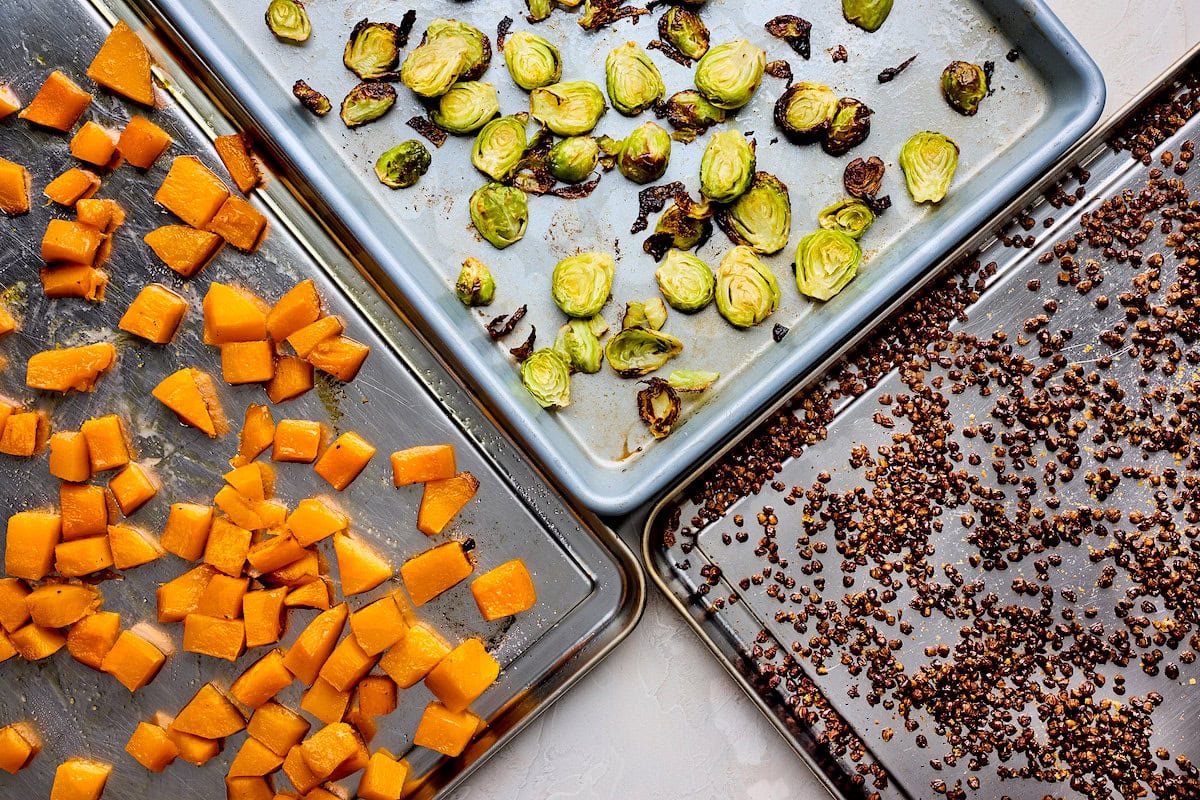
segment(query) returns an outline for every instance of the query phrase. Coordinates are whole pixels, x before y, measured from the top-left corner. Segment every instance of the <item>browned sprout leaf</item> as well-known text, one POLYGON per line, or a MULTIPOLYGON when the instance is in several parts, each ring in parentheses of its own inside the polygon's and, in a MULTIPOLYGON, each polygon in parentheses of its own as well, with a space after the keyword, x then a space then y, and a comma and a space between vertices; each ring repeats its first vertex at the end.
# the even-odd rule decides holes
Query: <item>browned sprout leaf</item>
POLYGON ((449 135, 427 118, 420 116, 415 116, 407 121, 407 125, 412 128, 429 141, 436 147, 440 148, 446 141, 449 135))
POLYGON ((893 80, 916 60, 917 56, 916 54, 897 66, 884 69, 878 74, 877 79, 879 83, 886 83, 893 80))
POLYGON ((780 15, 767 22, 765 26, 767 31, 773 36, 787 42, 798 55, 807 60, 811 58, 811 49, 810 36, 812 26, 810 22, 794 15, 780 15))
POLYGON ((500 315, 494 318, 488 323, 486 327, 490 337, 494 340, 498 340, 511 333, 519 322, 527 314, 527 306, 524 305, 519 308, 511 315, 500 315))
POLYGON ((781 59, 773 61, 767 63, 764 69, 765 73, 773 77, 785 80, 788 86, 791 87, 794 77, 790 63, 781 59))
POLYGON ((879 192, 886 168, 884 162, 876 156, 872 156, 865 161, 861 158, 857 158, 850 162, 845 169, 843 181, 847 193, 854 197, 866 200, 875 197, 879 192))
POLYGON ((318 116, 324 116, 331 110, 332 106, 328 97, 314 89, 303 80, 297 80, 293 86, 293 94, 306 109, 318 116))
POLYGON ((525 342, 519 346, 510 349, 510 354, 516 359, 518 363, 522 363, 532 355, 536 338, 536 327, 531 325, 531 330, 525 342))
POLYGON ((500 22, 497 27, 496 48, 498 51, 503 52, 505 43, 514 21, 511 16, 505 16, 500 22))
POLYGON ((670 434, 672 427, 677 420, 681 409, 681 403, 678 394, 663 378, 650 378, 646 383, 648 387, 638 392, 637 398, 639 415, 646 424, 654 437, 660 439, 670 434))
POLYGON ((848 62, 848 52, 843 44, 829 50, 833 63, 844 63, 848 62))
POLYGON ((649 13, 648 9, 626 5, 626 0, 585 0, 584 10, 578 21, 579 25, 586 30, 595 30, 625 18, 635 18, 649 13))
POLYGON ((648 187, 640 191, 638 195, 638 201, 639 213, 630 231, 631 234, 640 233, 648 228, 648 218, 651 213, 661 212, 665 207, 667 201, 685 188, 683 183, 677 181, 671 183, 648 187))
POLYGON ((397 46, 402 49, 407 47, 416 19, 416 11, 413 9, 408 9, 403 16, 399 28, 399 32, 397 40, 397 46))
POLYGON ((679 51, 669 43, 659 39, 655 39, 650 41, 647 45, 647 50, 658 50, 671 60, 685 67, 691 67, 692 60, 679 51))

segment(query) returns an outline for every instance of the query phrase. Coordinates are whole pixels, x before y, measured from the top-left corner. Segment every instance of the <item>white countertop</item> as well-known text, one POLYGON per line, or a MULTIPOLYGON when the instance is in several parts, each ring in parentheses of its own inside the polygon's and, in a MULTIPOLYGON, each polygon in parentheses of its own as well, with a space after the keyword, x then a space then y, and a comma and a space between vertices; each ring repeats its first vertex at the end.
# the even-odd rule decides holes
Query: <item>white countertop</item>
MULTIPOLYGON (((640 625, 617 650, 454 793, 454 800, 565 800, 572 798, 628 800, 678 800, 724 798, 731 800, 807 800, 827 797, 821 785, 652 585, 646 614, 640 625)), ((1200 38, 1200 3, 1190 0, 1048 0, 1052 7, 1099 63, 1108 85, 1107 116, 1159 75, 1200 38)), ((639 553, 641 543, 629 542, 639 553)))

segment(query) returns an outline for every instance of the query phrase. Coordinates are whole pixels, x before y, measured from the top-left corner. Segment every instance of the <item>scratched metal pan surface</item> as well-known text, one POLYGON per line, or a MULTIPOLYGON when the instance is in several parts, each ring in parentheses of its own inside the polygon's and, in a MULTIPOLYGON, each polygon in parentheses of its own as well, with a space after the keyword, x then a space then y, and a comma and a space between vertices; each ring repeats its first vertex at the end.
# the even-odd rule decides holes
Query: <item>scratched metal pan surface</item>
MULTIPOLYGON (((1092 776, 1078 775, 1079 787, 1068 786, 1070 753, 1064 749, 1060 781, 1000 780, 995 756, 975 771, 971 757, 943 758, 949 747, 930 714, 913 714, 920 727, 908 731, 899 707, 871 701, 868 672, 852 673, 855 656, 813 617, 802 631, 789 614, 811 603, 844 610, 841 597, 879 587, 864 574, 875 562, 859 567, 853 589, 844 588, 843 557, 831 529, 822 531, 804 493, 822 482, 831 494, 864 484, 871 493, 870 476, 847 459, 853 448, 877 456, 908 423, 891 417, 878 398, 911 392, 894 369, 859 396, 835 399, 826 437, 785 462, 760 493, 743 497, 710 523, 697 516, 703 503, 696 496, 701 476, 733 455, 709 461, 660 502, 644 527, 643 555, 654 581, 836 798, 923 798, 942 795, 972 777, 980 783, 965 797, 1078 798, 1092 776), (821 668, 792 652, 812 644, 825 632, 832 636, 834 656, 821 668), (763 559, 764 529, 756 520, 763 513, 777 516, 778 564, 763 559), (890 780, 878 785, 865 765, 883 766, 890 780), (811 550, 801 554, 797 539, 806 533, 811 550), (798 486, 802 496, 784 500, 798 486)), ((1135 197, 1146 186, 1148 167, 1107 144, 1148 100, 1177 89, 1179 76, 1190 72, 1193 87, 1200 56, 1198 46, 1113 120, 1087 138, 941 265, 949 269, 962 254, 977 253, 978 264, 997 264, 986 290, 951 328, 984 339, 1000 329, 1037 370, 1050 359, 1039 357, 1037 336, 1025 332, 1033 347, 1018 345, 1024 321, 1052 311, 1049 331, 1072 330, 1065 361, 1091 371, 1107 353, 1114 363, 1101 374, 1128 394, 1129 408, 1138 407, 1139 379, 1147 373, 1135 354, 1111 350, 1098 336, 1125 316, 1118 297, 1142 266, 1124 266, 1083 245, 1077 259, 1101 259, 1108 280, 1086 293, 1058 282, 1059 260, 1040 257, 1070 235, 1099 202, 1128 190, 1135 197), (1085 202, 1056 209, 1045 198, 1057 188, 1072 194, 1079 186, 1079 166, 1088 171, 1085 202), (1033 249, 1005 247, 995 231, 1038 238, 1033 249), (1029 231, 1012 223, 1020 215, 1034 220, 1029 231), (1102 309, 1095 301, 1103 293, 1113 300, 1102 309)), ((950 562, 979 598, 994 593, 1003 603, 1018 602, 1013 582, 1018 578, 1050 590, 1052 613, 1075 617, 1099 636, 1118 635, 1137 614, 1148 615, 1157 627, 1180 606, 1168 599, 1144 594, 1118 569, 1111 589, 1097 585, 1106 569, 1091 556, 1106 549, 1104 533, 1073 546, 1064 541, 997 572, 972 568, 966 508, 940 508, 943 531, 931 534, 933 582, 954 579, 939 566, 950 562), (1036 560, 1062 558, 1039 576, 1036 560), (1117 609, 1128 596, 1134 611, 1117 609)), ((1097 667, 1108 678, 1093 681, 1094 702, 1132 703, 1160 693, 1146 747, 1166 770, 1183 765, 1182 775, 1200 758, 1196 708, 1197 667, 1182 645, 1167 648, 1163 669, 1151 678, 1140 661, 1158 642, 1136 647, 1128 664, 1097 667)), ((1005 492, 1004 507, 1012 514, 1019 496, 995 480, 992 449, 980 439, 959 435, 965 427, 994 421, 999 433, 1011 431, 989 415, 993 402, 974 390, 952 395, 946 369, 932 360, 926 380, 946 387, 951 435, 964 459, 957 467, 982 477, 982 485, 1005 492)), ((961 643, 972 621, 914 613, 912 588, 904 587, 893 600, 880 596, 879 609, 914 624, 910 634, 879 622, 907 676, 935 661, 926 647, 961 643)), ((1104 445, 1085 450, 1075 480, 1057 487, 1062 509, 1112 509, 1149 515, 1159 506, 1154 479, 1126 479, 1107 497, 1090 491, 1104 445)), ((1126 443, 1124 454, 1104 458, 1114 475, 1131 465, 1159 473, 1180 463, 1171 452, 1150 453, 1126 443)), ((1175 279, 1170 248, 1157 226, 1138 250, 1168 254, 1162 289, 1175 279)), ((1179 153, 1182 142, 1200 138, 1200 117, 1195 117, 1156 150, 1179 153)), ((1185 506, 1173 505, 1168 526, 1191 532, 1185 506)), ((883 324, 863 340, 866 349, 895 335, 883 324)), ((840 373, 836 366, 812 381, 835 389, 840 373)), ((1032 715, 1034 736, 1045 736, 1036 707, 1012 712, 1032 715)), ((1194 198, 1200 179, 1192 169, 1182 178, 1194 198)), ((1196 377, 1189 367, 1173 380, 1180 386, 1196 377)), ((1146 796, 1145 789, 1124 787, 1121 796, 1146 796)), ((998 659, 991 679, 999 681, 1004 671, 998 659)), ((1019 754, 1006 763, 1017 768, 1027 763, 1019 754)), ((1095 442, 1091 423, 1080 442, 1095 442)), ((1091 678, 1076 671, 1073 688, 1091 678)), ((1186 796, 1183 787, 1157 796, 1186 796)), ((1125 767, 1126 774, 1144 781, 1142 773, 1125 767)), ((1033 451, 1040 461, 1047 455, 1038 444, 1033 451)), ((1108 776, 1119 781, 1120 765, 1108 776)), ((1152 386, 1172 378, 1153 377, 1152 386)), ((1033 493, 1035 507, 1045 495, 1033 493)))
MULTIPOLYGON (((871 138, 847 157, 834 159, 815 147, 797 147, 780 138, 771 121, 772 106, 784 90, 783 81, 768 77, 751 104, 726 123, 756 135, 759 168, 776 174, 792 188, 793 242, 769 262, 784 290, 780 308, 767 322, 748 333, 733 329, 711 308, 692 316, 673 312, 665 329, 685 341, 685 350, 668 368, 716 370, 723 377, 703 399, 685 403, 683 422, 666 440, 654 441, 636 415, 636 382, 619 379, 611 369, 574 379, 569 409, 545 412, 523 390, 508 350, 536 326, 539 344, 548 345, 564 319, 550 298, 549 276, 557 260, 583 249, 618 253, 612 299, 602 313, 616 326, 626 302, 655 297, 654 262, 640 247, 646 234, 631 235, 638 187, 613 172, 588 200, 531 199, 529 231, 521 242, 500 252, 478 238, 468 221, 467 198, 485 179, 469 164, 471 137, 453 137, 433 154, 432 169, 413 190, 394 192, 377 182, 371 166, 382 151, 416 135, 404 122, 424 109, 402 85, 395 109, 374 123, 350 131, 337 119, 336 106, 357 80, 341 63, 350 28, 363 17, 399 22, 406 5, 367 0, 309 4, 313 37, 299 48, 273 39, 255 6, 221 0, 137 0, 172 28, 213 80, 208 88, 228 96, 283 164, 307 200, 375 264, 377 280, 422 322, 425 333, 510 430, 586 505, 604 514, 625 513, 645 502, 738 431, 790 382, 859 332, 928 271, 929 266, 1053 161, 1095 121, 1103 104, 1104 84, 1093 62, 1040 0, 923 0, 900 5, 879 32, 870 35, 846 23, 833 0, 800 9, 813 22, 812 60, 804 61, 762 27, 774 5, 713 0, 702 9, 715 43, 743 36, 791 63, 798 80, 820 80, 876 109, 871 138), (815 228, 818 211, 842 197, 841 172, 851 157, 879 154, 890 167, 885 187, 895 204, 863 240, 866 256, 860 277, 837 299, 821 306, 799 296, 790 267, 796 241, 815 228), (939 208, 917 207, 907 199, 896 158, 903 141, 922 129, 941 129, 961 143, 962 156, 954 190, 939 208), (996 62, 995 91, 974 118, 961 117, 944 103, 937 88, 940 71, 953 59, 996 62), (464 309, 449 288, 467 256, 480 257, 497 275, 497 301, 484 311, 464 309), (530 308, 526 322, 500 346, 488 340, 482 322, 525 304, 530 308), (319 120, 298 105, 289 90, 301 78, 331 97, 336 111, 319 120), (876 74, 918 53, 916 63, 892 83, 878 84, 876 74), (841 44, 848 50, 848 63, 834 63, 827 50, 841 44), (792 330, 780 344, 771 339, 776 322, 792 330)), ((631 38, 644 45, 657 36, 654 16, 588 35, 577 24, 577 15, 560 9, 538 26, 525 23, 521 0, 483 3, 428 0, 411 4, 418 13, 411 48, 434 17, 462 18, 493 36, 505 14, 561 46, 566 79, 589 78, 602 85, 605 53, 631 38)), ((676 145, 665 180, 683 180, 695 196, 704 137, 689 146, 676 145)), ((511 81, 498 53, 484 79, 497 85, 504 114, 527 110, 528 98, 511 81)), ((652 51, 670 93, 692 87, 692 72, 652 51)), ((619 139, 652 114, 630 120, 610 109, 596 130, 619 139)), ((699 253, 714 266, 731 245, 719 232, 699 253)))
MULTIPOLYGON (((476 705, 490 724, 462 757, 451 760, 410 744, 416 723, 430 696, 421 685, 402 692, 399 710, 381 720, 374 746, 408 754, 419 780, 413 797, 443 796, 621 640, 638 620, 643 600, 643 577, 629 550, 594 519, 577 516, 518 455, 409 329, 275 180, 250 200, 270 217, 270 232, 260 252, 251 256, 226 248, 200 276, 186 282, 160 264, 140 239, 148 230, 175 220, 151 201, 173 155, 192 153, 223 175, 208 137, 233 130, 161 48, 151 43, 173 97, 159 89, 160 106, 148 113, 176 142, 147 174, 126 165, 106 174, 98 196, 119 199, 129 220, 115 235, 107 297, 102 304, 44 298, 38 281, 38 245, 48 220, 71 215, 39 201, 27 216, 0 218, 0 280, 6 302, 24 321, 0 346, 8 366, 0 375, 0 392, 48 412, 54 429, 75 429, 89 416, 116 412, 128 420, 138 458, 164 481, 160 493, 127 521, 154 533, 161 530, 172 501, 210 502, 236 446, 236 435, 213 440, 179 423, 149 392, 158 380, 185 364, 220 376, 219 352, 201 343, 200 301, 212 280, 244 284, 271 302, 302 277, 316 280, 329 311, 346 315, 348 333, 373 349, 357 379, 347 384, 319 380, 317 390, 271 409, 276 418, 318 419, 337 431, 357 430, 379 450, 364 472, 336 500, 351 515, 353 528, 396 564, 442 541, 473 539, 476 574, 518 556, 530 566, 540 598, 532 610, 511 619, 484 623, 464 582, 417 611, 453 642, 479 635, 504 666, 499 680, 476 705), (421 488, 391 486, 388 453, 432 441, 453 443, 461 467, 480 478, 480 492, 442 535, 428 539, 414 527, 421 488), (25 388, 23 365, 29 354, 45 348, 103 340, 117 344, 118 362, 93 393, 54 397, 25 388), (116 330, 116 322, 141 287, 153 280, 171 286, 191 302, 179 335, 169 346, 151 346, 116 330)), ((201 769, 179 762, 158 776, 137 765, 122 749, 135 726, 160 709, 172 714, 208 679, 227 685, 266 650, 260 647, 231 663, 178 651, 150 685, 132 695, 108 675, 92 671, 63 652, 41 662, 8 661, 0 667, 0 724, 28 718, 40 729, 47 746, 27 770, 0 776, 0 797, 47 797, 56 765, 68 757, 90 756, 115 765, 105 798, 177 797, 204 800, 225 796, 223 777, 242 737, 229 739, 221 756, 201 769)), ((0 73, 26 101, 54 67, 91 88, 83 72, 115 18, 84 2, 46 4, 35 0, 12 0, 0 30, 0 73)), ((0 156, 28 165, 38 199, 47 180, 72 165, 67 136, 35 128, 14 116, 0 123, 0 156)), ((106 609, 120 611, 124 628, 156 619, 155 588, 192 566, 170 555, 101 584, 106 609)), ((28 460, 0 455, 0 505, 6 513, 56 505, 58 482, 49 476, 45 454, 28 460)), ((311 494, 332 492, 308 465, 277 464, 277 494, 291 505, 311 494)), ((116 128, 143 110, 97 89, 86 117, 116 128)), ((218 380, 220 399, 236 430, 248 402, 268 403, 261 387, 229 387, 218 380)), ((299 609, 291 614, 288 643, 316 612, 299 609)), ((399 586, 398 579, 351 600, 352 608, 399 586)), ((113 9, 151 40, 126 7, 113 9)), ((299 705, 295 686, 283 694, 284 703, 299 705)), ((179 646, 180 625, 163 626, 179 646)))

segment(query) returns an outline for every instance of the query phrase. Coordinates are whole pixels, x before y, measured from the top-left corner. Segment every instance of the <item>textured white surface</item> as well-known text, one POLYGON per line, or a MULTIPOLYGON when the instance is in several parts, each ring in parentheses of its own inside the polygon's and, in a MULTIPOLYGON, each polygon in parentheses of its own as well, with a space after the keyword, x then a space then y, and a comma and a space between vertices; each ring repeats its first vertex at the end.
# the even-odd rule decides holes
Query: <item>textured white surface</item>
MULTIPOLYGON (((608 800, 706 800, 717 797, 732 800, 817 800, 828 795, 682 620, 653 587, 644 620, 623 645, 474 776, 454 796, 455 800, 608 800)), ((1099 63, 1109 87, 1106 114, 1116 111, 1200 39, 1200 1, 1186 0, 1048 0, 1051 6, 1099 63)))

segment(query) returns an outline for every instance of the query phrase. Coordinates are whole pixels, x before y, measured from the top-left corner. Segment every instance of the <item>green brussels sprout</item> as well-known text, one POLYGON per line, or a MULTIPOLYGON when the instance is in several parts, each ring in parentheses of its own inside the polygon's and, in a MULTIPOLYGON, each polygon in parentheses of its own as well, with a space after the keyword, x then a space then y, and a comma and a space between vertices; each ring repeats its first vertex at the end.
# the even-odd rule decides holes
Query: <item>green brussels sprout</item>
POLYGON ((525 121, 518 117, 511 116, 495 119, 487 123, 477 134, 472 151, 472 164, 494 180, 501 181, 509 175, 520 161, 528 145, 525 121))
POLYGON ((661 298, 656 298, 643 302, 634 301, 626 303, 626 309, 622 318, 622 329, 641 327, 659 331, 666 324, 667 318, 666 306, 661 298))
POLYGON ((725 319, 736 327, 745 328, 756 326, 777 310, 781 295, 777 280, 772 272, 748 246, 737 246, 724 257, 716 273, 715 298, 718 310, 725 319))
POLYGON ((500 112, 499 99, 494 85, 490 83, 470 81, 456 83, 441 97, 437 108, 430 112, 430 118, 436 125, 453 134, 467 134, 477 131, 500 112))
POLYGON ((311 23, 303 3, 299 0, 271 0, 265 13, 266 25, 278 39, 296 42, 302 42, 307 41, 311 34, 311 23))
POLYGON ((431 156, 423 143, 417 140, 407 140, 383 153, 375 163, 375 172, 380 182, 394 189, 412 187, 427 172, 431 164, 431 156))
POLYGON ((482 32, 471 26, 455 20, 435 19, 428 27, 423 42, 408 54, 401 67, 400 78, 403 84, 422 97, 440 97, 461 80, 471 80, 482 75, 490 62, 491 52, 490 42, 482 32))
POLYGON ((665 211, 656 224, 655 235, 669 234, 669 246, 681 250, 689 250, 699 246, 712 235, 711 208, 703 216, 688 212, 677 204, 674 204, 665 211))
POLYGON ((802 144, 818 141, 826 135, 838 106, 838 97, 831 88, 823 84, 811 82, 796 82, 782 95, 775 105, 774 118, 777 126, 793 141, 802 144))
POLYGON ((358 76, 362 80, 380 79, 395 70, 399 60, 399 42, 400 32, 398 26, 388 22, 372 22, 365 18, 354 26, 344 50, 343 59, 344 65, 358 76))
POLYGON ((702 157, 700 171, 700 192, 707 198, 718 203, 730 203, 746 191, 754 178, 756 167, 755 145, 736 129, 713 133, 702 157))
POLYGON ((891 12, 893 5, 893 0, 842 0, 843 15, 846 20, 868 32, 873 32, 879 29, 891 12))
POLYGON ((944 198, 954 177, 958 163, 959 147, 952 139, 940 133, 926 131, 914 135, 901 148, 899 163, 904 173, 908 191, 916 203, 930 202, 937 203, 944 198))
POLYGON ((652 122, 647 122, 635 129, 622 143, 620 151, 617 156, 617 167, 621 174, 633 182, 641 184, 652 182, 661 178, 666 171, 669 164, 671 152, 671 137, 662 127, 652 122))
POLYGON ((675 390, 681 392, 693 392, 697 393, 705 391, 721 377, 717 372, 681 370, 671 372, 667 379, 667 383, 675 390))
POLYGON ((457 39, 465 44, 467 51, 467 61, 460 80, 477 80, 489 67, 492 55, 491 42, 487 35, 470 24, 450 19, 435 19, 428 26, 425 37, 425 43, 432 39, 457 39))
POLYGON ((554 343, 554 349, 565 357, 573 371, 589 374, 594 374, 600 370, 603 358, 603 348, 589 320, 573 319, 561 327, 554 343))
POLYGON ((589 136, 577 136, 565 139, 556 143, 547 154, 545 163, 551 174, 558 180, 572 184, 581 182, 589 178, 599 163, 600 147, 596 140, 589 136))
POLYGON ((672 46, 681 54, 690 60, 698 60, 708 51, 710 44, 710 36, 709 31, 697 13, 680 6, 671 6, 659 20, 658 27, 660 38, 672 46))
POLYGON ((875 221, 875 214, 863 200, 856 198, 847 198, 833 204, 821 211, 818 217, 818 224, 823 229, 838 231, 844 233, 856 240, 860 239, 875 221))
POLYGON ((524 31, 513 32, 505 41, 503 53, 506 65, 513 80, 520 87, 528 91, 555 83, 561 79, 562 67, 560 51, 546 39, 538 35, 524 31))
POLYGON ((665 438, 669 434, 680 413, 681 407, 680 398, 668 381, 652 377, 647 383, 647 388, 638 392, 637 399, 640 418, 647 424, 652 435, 657 439, 665 438))
POLYGON ((486 306, 492 303, 495 293, 495 281, 489 268, 476 258, 467 258, 463 264, 455 285, 456 296, 465 306, 486 306))
POLYGON ((547 409, 557 409, 566 408, 570 403, 570 365, 564 356, 552 348, 542 348, 533 353, 521 364, 521 377, 523 385, 538 404, 547 409))
POLYGON ((870 134, 872 110, 862 102, 852 98, 840 98, 823 143, 823 149, 831 155, 842 155, 866 140, 870 134))
POLYGON ((840 292, 855 276, 861 260, 861 249, 857 241, 841 231, 821 229, 804 237, 796 248, 795 271, 797 287, 802 294, 823 301, 828 300, 840 292))
POLYGON ((941 89, 946 100, 954 109, 967 116, 972 116, 977 113, 980 102, 987 96, 989 89, 987 75, 982 66, 962 61, 953 61, 944 70, 941 77, 941 89))
POLYGON ((535 89, 530 94, 531 116, 545 124, 552 132, 561 136, 575 136, 589 133, 595 126, 607 108, 603 94, 597 85, 589 81, 581 80, 559 83, 535 89))
POLYGON ((675 309, 686 312, 694 312, 705 308, 713 299, 715 287, 715 279, 712 271, 708 264, 695 255, 678 250, 670 250, 654 274, 659 288, 668 303, 675 309))
POLYGON ((766 63, 765 52, 743 38, 712 47, 698 62, 694 77, 696 88, 713 104, 725 110, 737 109, 749 103, 762 80, 766 63))
POLYGON ((332 106, 328 97, 314 89, 302 79, 295 82, 292 90, 294 95, 304 107, 316 116, 324 116, 331 110, 332 106))
POLYGON ((396 92, 389 84, 376 82, 364 82, 354 86, 341 103, 340 117, 347 127, 356 127, 378 119, 391 109, 396 100, 396 92))
POLYGON ((668 334, 647 328, 639 328, 635 327, 622 330, 612 337, 605 347, 605 354, 610 365, 623 378, 642 377, 664 366, 668 360, 683 351, 683 343, 678 339, 668 334))
POLYGON ((631 116, 639 114, 663 98, 665 87, 660 72, 644 49, 634 42, 630 41, 612 50, 608 55, 605 63, 607 90, 611 105, 620 113, 631 116))
POLYGON ((548 18, 552 11, 552 4, 551 0, 526 0, 526 4, 529 11, 528 18, 530 22, 536 22, 544 20, 548 18))
POLYGON ((615 261, 609 254, 594 252, 585 252, 560 260, 552 272, 552 295, 555 303, 566 315, 576 318, 589 318, 599 313, 609 297, 615 272, 615 261))
POLYGON ((694 90, 684 90, 673 95, 666 101, 666 119, 676 130, 675 138, 686 143, 691 141, 714 125, 724 122, 727 116, 725 110, 713 105, 701 94, 694 90))
POLYGON ((489 183, 474 192, 470 199, 470 215, 473 223, 481 235, 496 248, 503 249, 517 242, 524 236, 528 222, 527 195, 520 189, 496 183, 489 183))
POLYGON ((717 220, 722 229, 735 244, 747 246, 758 253, 771 254, 778 252, 787 246, 791 227, 791 207, 788 187, 774 176, 764 172, 758 172, 747 190, 730 205, 718 211, 717 220))

